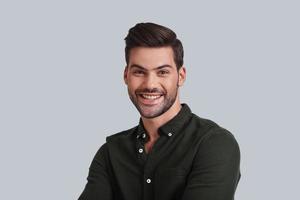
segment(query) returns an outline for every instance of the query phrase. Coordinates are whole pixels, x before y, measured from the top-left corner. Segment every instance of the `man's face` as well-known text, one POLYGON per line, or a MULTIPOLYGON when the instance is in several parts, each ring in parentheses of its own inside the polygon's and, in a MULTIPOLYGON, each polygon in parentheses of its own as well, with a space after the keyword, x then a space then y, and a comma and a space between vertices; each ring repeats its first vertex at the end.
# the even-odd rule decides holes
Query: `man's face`
POLYGON ((128 87, 128 93, 131 100, 142 116, 146 118, 152 118, 157 117, 166 112, 174 103, 178 95, 178 87, 182 85, 185 79, 185 68, 182 66, 178 72, 174 61, 172 47, 166 47, 153 48, 145 47, 137 47, 130 50, 129 62, 124 71, 124 80, 128 87))

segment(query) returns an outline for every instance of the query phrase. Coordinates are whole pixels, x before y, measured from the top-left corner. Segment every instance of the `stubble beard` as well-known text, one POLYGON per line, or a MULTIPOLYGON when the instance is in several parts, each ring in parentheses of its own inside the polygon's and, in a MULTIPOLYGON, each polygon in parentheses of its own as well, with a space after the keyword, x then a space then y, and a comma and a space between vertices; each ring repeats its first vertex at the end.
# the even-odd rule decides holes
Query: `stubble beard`
POLYGON ((168 93, 164 93, 163 97, 160 98, 164 98, 162 103, 159 104, 161 105, 155 105, 157 108, 153 111, 149 113, 144 111, 142 107, 138 101, 138 96, 135 92, 131 93, 128 88, 128 93, 131 100, 134 105, 139 112, 142 117, 150 119, 153 118, 157 117, 163 114, 170 109, 175 102, 177 97, 178 89, 179 87, 177 82, 177 85, 173 96, 171 92, 171 97, 168 93))

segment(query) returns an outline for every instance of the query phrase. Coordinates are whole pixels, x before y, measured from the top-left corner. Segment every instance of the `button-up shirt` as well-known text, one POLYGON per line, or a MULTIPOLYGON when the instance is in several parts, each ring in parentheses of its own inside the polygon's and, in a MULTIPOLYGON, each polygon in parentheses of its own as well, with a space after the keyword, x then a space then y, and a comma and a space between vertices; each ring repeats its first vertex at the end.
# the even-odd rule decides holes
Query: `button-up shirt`
POLYGON ((178 114, 158 129, 159 137, 150 152, 145 152, 145 143, 149 140, 149 136, 143 125, 141 118, 138 126, 107 137, 105 142, 97 152, 90 166, 86 185, 78 200, 233 200, 235 191, 240 178, 240 153, 238 143, 232 134, 228 131, 209 119, 201 118, 191 112, 187 104, 182 104, 182 107, 178 114))

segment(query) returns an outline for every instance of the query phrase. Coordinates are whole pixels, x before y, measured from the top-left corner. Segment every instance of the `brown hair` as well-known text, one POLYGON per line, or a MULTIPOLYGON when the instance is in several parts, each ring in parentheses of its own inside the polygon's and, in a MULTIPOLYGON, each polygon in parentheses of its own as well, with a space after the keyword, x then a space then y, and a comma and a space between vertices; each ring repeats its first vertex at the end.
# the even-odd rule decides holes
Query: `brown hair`
POLYGON ((183 64, 183 57, 184 53, 183 48, 181 41, 177 38, 176 34, 170 29, 166 27, 156 24, 148 22, 149 23, 138 23, 133 27, 129 29, 128 34, 125 38, 126 45, 125 50, 125 55, 126 63, 129 64, 129 54, 131 49, 135 47, 160 47, 169 46, 173 49, 174 61, 176 64, 178 71, 183 64))

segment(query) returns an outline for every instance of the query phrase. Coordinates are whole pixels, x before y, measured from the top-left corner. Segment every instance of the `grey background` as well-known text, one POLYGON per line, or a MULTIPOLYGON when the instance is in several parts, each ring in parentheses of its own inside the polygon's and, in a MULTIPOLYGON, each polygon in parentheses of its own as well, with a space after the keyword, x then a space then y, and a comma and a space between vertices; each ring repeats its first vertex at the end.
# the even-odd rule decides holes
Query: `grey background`
POLYGON ((90 163, 97 150, 104 142, 106 136, 137 125, 139 115, 129 100, 122 75, 125 64, 124 53, 124 39, 129 28, 139 22, 155 22, 169 27, 174 30, 182 41, 185 49, 185 63, 187 70, 187 80, 181 91, 182 102, 188 103, 194 113, 202 117, 211 119, 232 132, 240 144, 242 156, 241 165, 242 177, 236 193, 236 199, 250 200, 259 199, 299 199, 299 135, 299 55, 300 51, 299 6, 298 1, 255 0, 247 1, 106 1, 31 1, 0 1, 0 144, 0 199, 57 199, 66 200, 77 199, 84 187, 90 163))

